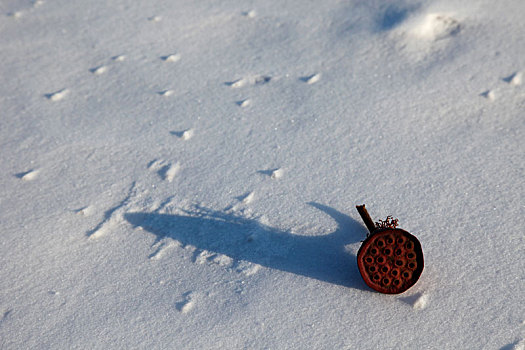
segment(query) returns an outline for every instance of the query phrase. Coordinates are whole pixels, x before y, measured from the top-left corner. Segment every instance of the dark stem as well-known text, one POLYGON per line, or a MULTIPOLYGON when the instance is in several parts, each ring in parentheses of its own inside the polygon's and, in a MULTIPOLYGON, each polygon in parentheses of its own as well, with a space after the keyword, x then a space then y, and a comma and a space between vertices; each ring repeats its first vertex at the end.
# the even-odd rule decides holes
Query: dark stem
POLYGON ((376 228, 376 226, 366 209, 364 204, 356 206, 357 210, 369 231, 371 234, 376 228))

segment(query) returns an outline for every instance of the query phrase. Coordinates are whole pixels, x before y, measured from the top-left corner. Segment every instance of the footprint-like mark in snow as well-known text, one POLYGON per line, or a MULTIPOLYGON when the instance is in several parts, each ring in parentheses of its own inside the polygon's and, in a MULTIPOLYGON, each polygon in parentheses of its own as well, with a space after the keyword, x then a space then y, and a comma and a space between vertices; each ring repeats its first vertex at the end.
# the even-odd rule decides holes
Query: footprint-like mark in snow
POLYGON ((255 192, 252 191, 242 196, 238 197, 238 198, 241 202, 241 203, 245 204, 249 204, 249 203, 253 202, 253 201, 255 197, 255 192))
POLYGON ((106 73, 108 69, 108 67, 104 65, 102 65, 90 69, 90 72, 96 75, 100 75, 106 73))
POLYGON ((169 182, 172 182, 177 174, 180 170, 181 166, 179 162, 175 162, 177 163, 171 163, 164 166, 158 171, 159 175, 165 180, 169 182))
POLYGON ((155 159, 148 164, 148 169, 152 171, 157 171, 158 175, 164 180, 172 182, 175 177, 181 168, 180 162, 169 163, 161 159, 155 159))
POLYGON ((8 309, 4 311, 1 318, 0 319, 0 327, 6 320, 7 322, 7 320, 12 312, 12 309, 8 309))
POLYGON ((258 171, 258 173, 269 176, 273 179, 278 179, 282 177, 284 173, 284 170, 281 168, 274 168, 276 169, 262 170, 258 171))
POLYGON ((176 92, 173 90, 169 89, 167 90, 159 91, 158 94, 162 96, 167 97, 171 96, 176 92))
POLYGON ((321 77, 321 74, 319 73, 317 73, 309 76, 301 77, 300 80, 308 84, 313 84, 319 81, 321 77))
POLYGON ((74 212, 79 215, 87 217, 92 215, 93 214, 95 210, 93 206, 88 206, 78 209, 77 208, 74 212))
POLYGON ((512 85, 516 85, 515 86, 523 84, 522 83, 523 77, 523 73, 521 72, 515 72, 509 76, 502 79, 504 81, 512 85))
POLYGON ((153 22, 160 22, 162 19, 162 17, 157 15, 153 15, 155 16, 148 17, 148 21, 153 22))
POLYGON ((124 55, 116 55, 118 56, 113 56, 112 59, 113 61, 120 62, 124 61, 126 58, 126 56, 124 55))
POLYGON ((7 15, 7 16, 15 19, 19 19, 23 16, 23 12, 21 11, 15 11, 13 12, 9 12, 7 15))
POLYGON ((63 99, 69 94, 69 90, 65 88, 58 91, 51 93, 45 94, 45 97, 54 102, 59 101, 63 99))
POLYGON ((177 62, 181 59, 181 55, 179 54, 169 54, 171 55, 162 56, 161 59, 166 62, 177 62))
POLYGON ((251 191, 253 192, 248 192, 240 196, 235 197, 238 201, 239 202, 234 205, 229 206, 226 208, 226 212, 230 210, 235 212, 239 210, 239 208, 243 206, 244 205, 250 204, 254 200, 255 196, 255 192, 251 191))
POLYGON ((230 257, 226 255, 217 253, 211 252, 207 250, 196 250, 194 253, 193 262, 199 264, 205 264, 203 263, 211 264, 215 264, 224 267, 232 267, 234 260, 230 257))
POLYGON ((251 276, 255 274, 260 270, 262 266, 258 264, 252 263, 245 261, 240 261, 237 265, 235 269, 236 272, 241 273, 248 277, 249 276, 251 276))
POLYGON ((151 260, 159 260, 175 247, 179 247, 180 243, 178 241, 172 240, 168 240, 170 241, 163 242, 159 242, 153 246, 155 250, 148 258, 151 260))
POLYGON ((234 81, 228 82, 224 84, 233 88, 240 88, 245 86, 249 86, 262 85, 270 82, 272 78, 273 77, 261 75, 254 75, 256 76, 251 76, 242 78, 234 81))
POLYGON ((255 10, 252 10, 254 9, 248 11, 242 12, 242 15, 249 18, 253 18, 256 17, 257 14, 255 10))
POLYGON ((86 236, 90 239, 97 239, 103 236, 109 232, 115 225, 117 225, 123 221, 123 214, 122 209, 129 205, 132 199, 136 194, 136 182, 133 182, 126 196, 122 201, 112 208, 108 209, 104 214, 102 221, 95 227, 91 230, 86 233, 86 236))
POLYGON ((163 167, 166 163, 164 160, 160 159, 155 159, 148 163, 148 169, 152 171, 158 170, 163 167))
POLYGON ((413 29, 413 33, 417 36, 423 39, 433 41, 441 40, 450 37, 457 35, 460 32, 461 28, 459 21, 449 16, 444 14, 439 14, 433 13, 425 16, 419 24, 413 29))
POLYGON ((236 104, 241 107, 247 107, 251 104, 251 100, 249 99, 246 99, 238 101, 237 100, 236 104))
POLYGON ((178 302, 175 306, 177 310, 184 314, 187 313, 193 309, 195 305, 195 296, 193 292, 188 292, 182 295, 183 299, 182 301, 178 302))
POLYGON ((39 173, 39 170, 30 170, 28 171, 16 174, 15 176, 20 179, 24 181, 31 181, 35 179, 39 173))
POLYGON ((499 349, 502 350, 525 350, 525 339, 522 339, 506 345, 499 349))
POLYGON ((283 169, 280 168, 275 170, 271 173, 270 177, 273 179, 278 179, 282 177, 284 172, 283 169))
POLYGON ((495 92, 492 90, 486 90, 479 95, 483 97, 484 97, 491 101, 494 101, 496 97, 495 92))
POLYGON ((415 295, 400 298, 402 301, 412 306, 414 309, 419 310, 425 309, 427 306, 429 298, 428 294, 424 293, 416 293, 415 295))
POLYGON ((186 129, 188 130, 178 131, 171 131, 170 133, 173 135, 186 141, 192 138, 194 134, 194 129, 186 129))

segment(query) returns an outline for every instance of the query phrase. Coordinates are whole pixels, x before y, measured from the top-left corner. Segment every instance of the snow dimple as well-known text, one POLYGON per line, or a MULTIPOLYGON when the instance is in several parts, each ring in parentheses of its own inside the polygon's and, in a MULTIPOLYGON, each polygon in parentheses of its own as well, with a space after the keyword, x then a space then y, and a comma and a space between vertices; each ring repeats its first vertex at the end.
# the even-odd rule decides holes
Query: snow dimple
POLYGON ((168 89, 167 90, 159 91, 158 94, 162 96, 167 97, 172 96, 175 92, 174 90, 168 89))
POLYGON ((148 166, 147 166, 149 170, 153 171, 158 170, 163 166, 165 165, 165 161, 162 159, 155 159, 150 162, 149 162, 148 166))
POLYGON ((132 200, 136 195, 136 183, 134 182, 130 187, 128 193, 124 199, 115 206, 109 209, 105 212, 102 220, 91 230, 86 233, 86 235, 89 239, 94 240, 98 239, 105 235, 118 225, 123 222, 123 211, 128 207, 132 200))
POLYGON ((416 36, 426 40, 434 41, 444 39, 456 35, 460 32, 461 28, 459 21, 450 16, 443 14, 432 13, 425 16, 423 20, 413 29, 413 32, 416 36))
POLYGON ((198 253, 195 257, 194 256, 193 262, 198 264, 202 264, 206 262, 208 258, 212 256, 213 254, 214 253, 207 251, 209 250, 203 250, 199 252, 198 253))
POLYGON ((418 309, 420 310, 426 308, 428 303, 428 298, 429 300, 428 294, 425 294, 423 293, 414 301, 413 306, 414 309, 418 309))
POLYGON ((179 242, 174 240, 170 240, 166 242, 160 242, 158 243, 154 246, 155 250, 149 257, 150 260, 159 260, 162 258, 174 248, 180 246, 179 242))
POLYGON ((55 92, 46 94, 45 97, 54 102, 59 101, 63 99, 69 94, 69 90, 65 88, 55 92))
POLYGON ((281 168, 276 168, 274 169, 262 170, 258 171, 258 173, 269 176, 272 179, 277 179, 281 178, 284 174, 284 170, 281 168))
POLYGON ((255 196, 255 192, 252 191, 252 192, 247 193, 241 201, 244 204, 248 204, 252 202, 253 202, 255 196))
POLYGON ((171 131, 170 133, 185 141, 189 140, 193 137, 195 132, 194 129, 186 129, 188 130, 178 131, 171 131))
POLYGON ((194 134, 194 130, 192 129, 188 129, 183 132, 181 138, 186 141, 192 138, 194 134))
POLYGON ((148 21, 153 22, 160 22, 162 19, 162 17, 158 15, 153 15, 155 16, 148 17, 148 21))
POLYGON ((12 309, 9 309, 4 311, 1 318, 0 319, 0 323, 4 322, 9 316, 12 312, 12 309))
POLYGON ((108 67, 104 65, 102 65, 90 69, 90 72, 96 75, 100 75, 105 73, 108 69, 108 67))
POLYGON ((416 310, 422 310, 426 308, 428 304, 429 299, 429 295, 427 293, 423 292, 421 293, 417 293, 413 295, 399 298, 402 301, 410 305, 416 310))
POLYGON ((255 10, 254 11, 253 9, 248 11, 242 12, 242 15, 249 18, 255 18, 257 14, 255 10))
POLYGON ((169 54, 171 55, 162 56, 161 59, 166 62, 176 62, 180 60, 181 59, 181 55, 179 54, 169 54))
POLYGON ((148 164, 148 169, 151 171, 156 171, 159 176, 165 181, 172 182, 175 178, 175 177, 179 172, 181 168, 180 162, 168 162, 162 159, 155 159, 148 164))
POLYGON ((525 339, 521 339, 506 345, 499 349, 502 350, 525 350, 525 339))
POLYGON ((172 182, 177 174, 180 170, 181 166, 179 162, 169 164, 162 168, 159 172, 164 179, 165 180, 169 182, 172 182))
POLYGON ((271 174, 270 177, 273 179, 279 179, 283 176, 284 172, 284 170, 280 168, 279 169, 275 169, 271 174))
POLYGON ((31 170, 17 174, 15 176, 24 181, 31 181, 35 179, 38 175, 39 174, 39 170, 38 169, 34 170, 31 170))
POLYGON ((21 11, 13 11, 15 12, 11 12, 6 15, 9 17, 13 17, 11 18, 17 19, 21 18, 23 16, 23 12, 21 11))
POLYGON ((195 304, 195 294, 192 292, 188 292, 182 295, 183 299, 183 300, 175 304, 176 309, 182 313, 185 314, 189 312, 194 308, 195 304))
POLYGON ((116 55, 118 56, 113 56, 112 59, 113 60, 117 62, 120 62, 125 61, 126 57, 125 55, 116 55))
POLYGON ((496 97, 494 90, 486 90, 479 95, 482 96, 491 101, 494 101, 496 97))
POLYGON ((215 253, 207 250, 200 250, 196 249, 193 261, 194 263, 201 264, 207 263, 208 264, 215 264, 224 267, 230 267, 234 264, 234 259, 224 254, 215 253))
POLYGON ((243 99, 245 100, 240 100, 236 102, 237 105, 241 107, 247 107, 251 104, 251 100, 249 99, 243 99))
POLYGON ((245 261, 241 261, 237 264, 236 268, 236 272, 242 273, 243 274, 248 277, 254 275, 260 270, 262 266, 258 264, 252 263, 245 261))
POLYGON ((92 215, 93 214, 95 210, 93 206, 88 206, 75 210, 75 212, 76 214, 87 217, 92 215))
POLYGON ((269 83, 271 81, 272 77, 263 75, 256 75, 254 76, 250 76, 246 77, 236 80, 230 82, 226 82, 225 85, 229 86, 232 88, 240 88, 246 86, 250 86, 261 85, 269 83))
POLYGON ((523 73, 521 72, 516 72, 504 78, 503 77, 503 81, 515 86, 523 84, 522 83, 523 77, 523 73))
POLYGON ((300 78, 300 80, 308 84, 313 84, 319 81, 321 77, 321 74, 319 73, 315 73, 317 74, 314 74, 300 78))

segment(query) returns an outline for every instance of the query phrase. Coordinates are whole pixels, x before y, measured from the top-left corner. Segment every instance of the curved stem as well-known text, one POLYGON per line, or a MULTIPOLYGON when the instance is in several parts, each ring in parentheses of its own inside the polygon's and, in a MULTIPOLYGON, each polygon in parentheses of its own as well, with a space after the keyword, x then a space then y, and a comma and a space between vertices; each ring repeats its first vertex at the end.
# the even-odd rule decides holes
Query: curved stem
POLYGON ((366 209, 364 204, 356 206, 357 210, 369 231, 371 234, 376 228, 376 226, 366 209))

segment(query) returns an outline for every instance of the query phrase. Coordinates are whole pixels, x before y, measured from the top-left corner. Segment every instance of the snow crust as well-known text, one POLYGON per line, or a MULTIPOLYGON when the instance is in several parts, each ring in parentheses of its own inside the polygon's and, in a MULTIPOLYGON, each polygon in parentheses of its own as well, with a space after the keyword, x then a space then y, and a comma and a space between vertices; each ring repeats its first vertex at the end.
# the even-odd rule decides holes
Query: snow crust
POLYGON ((0 3, 0 121, 0 349, 74 349, 142 348, 147 349, 523 349, 525 345, 525 185, 525 92, 522 80, 525 69, 525 1, 425 1, 249 1, 7 0, 0 3), (375 221, 393 215, 404 229, 419 237, 425 254, 425 270, 415 287, 400 295, 383 295, 370 290, 359 276, 355 256, 367 232, 354 206, 365 203, 375 221))

